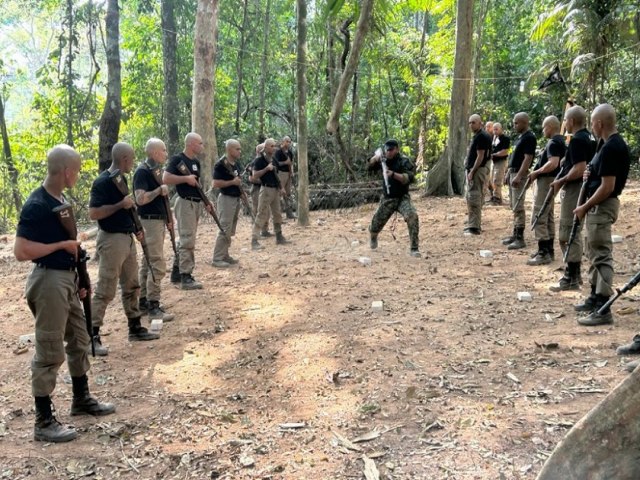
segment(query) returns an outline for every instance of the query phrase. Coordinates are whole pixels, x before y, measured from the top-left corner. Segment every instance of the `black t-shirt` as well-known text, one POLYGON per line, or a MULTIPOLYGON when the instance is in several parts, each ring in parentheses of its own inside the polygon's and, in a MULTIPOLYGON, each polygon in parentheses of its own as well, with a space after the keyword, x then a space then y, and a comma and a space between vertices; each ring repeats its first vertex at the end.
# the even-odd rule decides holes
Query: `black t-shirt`
MULTIPOLYGON (((134 174, 133 180, 134 190, 143 190, 147 192, 157 189, 161 185, 162 169, 159 165, 154 165, 149 161, 147 161, 139 165, 134 174), (152 169, 148 166, 153 165, 152 169)), ((161 215, 166 219, 166 213, 163 200, 160 195, 148 203, 137 207, 139 215, 161 215)))
MULTIPOLYGON (((109 170, 104 170, 93 182, 90 194, 89 208, 95 208, 107 205, 113 205, 118 203, 124 199, 124 195, 120 191, 111 178, 109 170)), ((98 221, 98 225, 103 231, 111 233, 133 233, 135 228, 131 214, 128 210, 123 208, 118 210, 113 214, 98 221)), ((121 175, 123 181, 127 184, 125 177, 121 175)))
MULTIPOLYGON (((581 129, 572 136, 567 149, 565 159, 562 165, 562 175, 568 175, 567 174, 573 166, 582 162, 589 163, 595 154, 595 146, 587 129, 581 129)), ((566 183, 570 184, 581 183, 583 178, 578 178, 566 183)))
MULTIPOLYGON (((215 163, 213 170, 213 180, 222 180, 229 181, 240 175, 240 170, 238 164, 231 165, 226 162, 226 157, 223 156, 219 161, 215 163)), ((241 194, 240 187, 235 185, 222 188, 219 189, 222 194, 234 197, 240 197, 241 194)))
MULTIPOLYGON (((563 136, 558 134, 549 139, 539 160, 535 165, 534 170, 538 170, 548 163, 550 157, 559 157, 561 161, 564 156, 565 156, 566 148, 565 140, 563 136)), ((559 166, 551 172, 541 174, 540 177, 555 177, 561 171, 559 166)))
MULTIPOLYGON (((406 157, 398 154, 391 159, 386 159, 387 169, 400 174, 407 174, 409 178, 409 182, 404 184, 394 178, 389 178, 389 188, 390 192, 388 195, 385 187, 384 178, 382 178, 382 187, 384 196, 390 198, 400 198, 409 192, 409 184, 413 182, 415 178, 415 168, 411 161, 406 157)), ((380 162, 377 162, 370 166, 370 170, 377 171, 383 170, 380 162)))
POLYGON ((630 164, 630 153, 627 145, 619 133, 616 133, 611 135, 598 151, 589 164, 589 170, 590 172, 587 184, 587 196, 592 196, 598 188, 602 181, 602 177, 609 176, 615 176, 615 187, 609 198, 614 198, 619 196, 626 184, 629 172, 630 164))
POLYGON ((293 163, 293 154, 290 149, 285 152, 282 149, 278 149, 275 153, 275 159, 278 165, 278 171, 286 172, 290 172, 290 165, 282 165, 281 162, 285 162, 289 158, 293 163))
POLYGON ((508 153, 504 155, 499 157, 495 156, 496 153, 506 149, 507 151, 510 146, 510 138, 503 134, 494 137, 492 144, 493 148, 492 149, 492 157, 494 161, 499 161, 504 160, 508 157, 508 153))
MULTIPOLYGON (((42 185, 29 196, 21 211, 16 236, 35 242, 49 244, 72 239, 65 230, 53 209, 63 204, 47 192, 42 185)), ((50 268, 65 269, 75 267, 75 257, 64 250, 58 250, 48 255, 33 260, 33 263, 38 263, 50 268)))
MULTIPOLYGON (((194 174, 199 180, 201 168, 198 158, 190 159, 183 151, 170 159, 166 168, 166 172, 176 175, 187 175, 194 174), (178 168, 179 163, 183 161, 189 171, 183 171, 178 168)), ((189 185, 185 183, 175 184, 178 195, 183 198, 188 198, 192 200, 199 201, 199 196, 197 188, 189 185)))
POLYGON ((508 167, 517 172, 521 167, 524 161, 525 155, 535 155, 536 146, 537 142, 535 136, 531 130, 528 130, 519 136, 515 143, 514 149, 511 155, 508 167))
POLYGON ((471 170, 476 162, 478 150, 484 150, 484 157, 480 166, 485 166, 491 154, 491 138, 487 132, 481 129, 474 136, 470 145, 465 165, 466 170, 471 170))
MULTIPOLYGON (((263 186, 278 188, 279 186, 279 181, 277 175, 277 169, 266 172, 260 179, 263 186)), ((253 170, 257 171, 265 169, 270 163, 263 154, 254 159, 253 164, 253 170)))

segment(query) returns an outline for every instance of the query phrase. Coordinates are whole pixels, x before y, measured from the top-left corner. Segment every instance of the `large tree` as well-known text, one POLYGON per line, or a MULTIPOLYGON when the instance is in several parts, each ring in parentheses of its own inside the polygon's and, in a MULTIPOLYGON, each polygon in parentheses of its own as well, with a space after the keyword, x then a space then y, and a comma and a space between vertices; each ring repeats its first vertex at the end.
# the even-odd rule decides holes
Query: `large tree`
POLYGON ((164 81, 164 114, 167 144, 168 151, 172 154, 179 152, 179 129, 178 125, 179 113, 178 90, 176 25, 174 10, 174 0, 162 0, 161 8, 162 41, 163 59, 164 81))
POLYGON ((106 30, 106 55, 108 72, 107 95, 99 126, 99 172, 107 169, 111 163, 111 151, 114 145, 118 140, 122 113, 121 94, 121 67, 119 45, 119 9, 118 0, 108 0, 105 24, 106 30))
POLYGON ((439 160, 429 172, 427 178, 427 195, 445 195, 462 194, 464 187, 464 158, 467 145, 468 126, 467 121, 469 115, 470 89, 472 70, 472 56, 473 14, 474 0, 458 0, 457 6, 456 29, 456 43, 453 78, 451 93, 448 141, 444 152, 439 160))
POLYGON ((309 223, 309 185, 308 154, 307 150, 308 142, 307 135, 308 131, 307 124, 307 111, 306 103, 307 91, 306 70, 307 54, 306 56, 307 44, 307 11, 306 0, 297 0, 297 52, 296 56, 297 64, 296 78, 297 82, 297 101, 298 105, 297 120, 297 136, 298 142, 297 146, 298 158, 298 223, 302 226, 307 226, 309 223))
POLYGON ((195 28, 193 86, 192 105, 192 119, 193 131, 201 135, 205 146, 204 153, 200 159, 202 166, 201 174, 204 185, 208 187, 211 182, 212 175, 211 168, 212 163, 217 157, 217 150, 214 117, 214 85, 218 4, 218 0, 198 0, 195 28))

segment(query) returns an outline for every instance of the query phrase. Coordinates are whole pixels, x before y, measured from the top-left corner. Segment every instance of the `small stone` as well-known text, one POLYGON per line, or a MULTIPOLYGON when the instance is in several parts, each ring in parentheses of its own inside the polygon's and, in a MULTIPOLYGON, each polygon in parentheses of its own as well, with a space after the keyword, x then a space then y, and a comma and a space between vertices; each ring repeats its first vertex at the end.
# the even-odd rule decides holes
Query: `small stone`
POLYGON ((254 466, 255 462, 253 458, 249 456, 241 456, 239 460, 241 465, 245 468, 249 468, 254 466))
POLYGON ((371 258, 362 256, 364 257, 359 257, 358 260, 362 265, 366 266, 370 266, 371 264, 371 258))
POLYGON ((623 241, 623 237, 619 235, 611 235, 611 239, 612 243, 622 243, 623 241))
POLYGON ((355 248, 359 246, 360 244, 361 243, 357 240, 355 240, 351 242, 351 247, 355 248))
POLYGON ((517 292, 517 298, 519 301, 526 302, 530 302, 532 301, 532 297, 531 293, 527 292, 517 292))
POLYGON ((480 250, 479 253, 480 257, 485 258, 493 258, 493 254, 492 251, 488 250, 480 250))
POLYGON ((383 311, 384 309, 384 302, 382 301, 373 301, 371 307, 373 311, 383 311))
POLYGON ((150 324, 150 329, 149 327, 150 332, 157 333, 158 333, 162 330, 163 326, 163 320, 161 319, 153 319, 150 324))

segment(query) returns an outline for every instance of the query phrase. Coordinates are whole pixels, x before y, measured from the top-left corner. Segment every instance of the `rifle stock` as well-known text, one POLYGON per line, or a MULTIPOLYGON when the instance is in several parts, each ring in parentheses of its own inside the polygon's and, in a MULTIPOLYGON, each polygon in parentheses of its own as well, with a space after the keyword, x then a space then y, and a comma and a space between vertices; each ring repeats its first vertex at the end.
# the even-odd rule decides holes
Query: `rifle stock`
POLYGON ((531 183, 530 177, 528 176, 522 191, 518 197, 516 202, 512 210, 513 211, 517 210, 521 202, 526 194, 526 192, 531 183))
MULTIPOLYGON (((165 224, 169 233, 171 243, 175 258, 178 257, 178 253, 175 236, 175 232, 173 228, 169 228, 169 224, 173 224, 172 219, 172 213, 168 199, 166 195, 161 195, 163 205, 166 213, 165 224)), ((162 182, 158 174, 160 172, 160 168, 150 169, 153 177, 158 186, 158 187, 162 187, 162 182)))
POLYGON ((625 293, 630 290, 637 286, 640 281, 640 272, 638 272, 620 289, 616 289, 616 294, 612 297, 598 310, 598 314, 602 314, 620 297, 625 293))
MULTIPOLYGON (((91 282, 87 268, 87 262, 90 258, 85 250, 78 246, 77 255, 76 267, 78 278, 78 290, 82 289, 86 289, 86 295, 81 301, 85 318, 86 329, 90 339, 92 357, 95 357, 95 345, 92 328, 91 294, 91 282)), ((53 211, 55 213, 64 229, 72 240, 77 240, 77 228, 72 207, 68 202, 54 208, 53 211)))
MULTIPOLYGON (((580 220, 574 213, 574 217, 572 227, 563 258, 563 262, 566 263, 570 248, 574 242, 579 230, 580 224, 580 220)), ((577 203, 576 208, 580 206, 585 202, 586 198, 586 186, 588 181, 584 180, 581 187, 577 203)))
MULTIPOLYGON (((536 226, 543 214, 547 209, 555 197, 555 188, 550 186, 543 203, 539 211, 534 217, 532 221, 531 229, 534 230, 536 226)), ((555 177, 554 181, 560 179, 562 172, 559 172, 557 176, 555 177)))
MULTIPOLYGON (((113 182, 121 193, 125 196, 129 195, 128 187, 123 178, 120 170, 116 169, 111 173, 110 177, 113 182)), ((156 278, 150 261, 150 256, 146 242, 143 236, 142 240, 139 240, 147 266, 154 282, 156 282, 156 278)), ((136 235, 140 232, 144 232, 142 225, 135 206, 127 210, 128 211, 134 224, 134 227, 136 235)))

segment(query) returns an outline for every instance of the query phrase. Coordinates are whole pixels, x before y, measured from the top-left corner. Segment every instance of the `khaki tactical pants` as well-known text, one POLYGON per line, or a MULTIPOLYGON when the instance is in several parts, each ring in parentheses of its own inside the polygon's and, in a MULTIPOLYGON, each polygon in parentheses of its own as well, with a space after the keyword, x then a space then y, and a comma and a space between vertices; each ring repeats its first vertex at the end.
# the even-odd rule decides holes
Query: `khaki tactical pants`
POLYGON ((472 180, 467 187, 466 197, 468 213, 468 227, 480 229, 481 227, 482 209, 484 202, 484 186, 487 180, 488 168, 486 165, 479 168, 475 173, 472 180))
POLYGON ((287 210, 292 208, 291 201, 291 182, 289 181, 291 176, 290 172, 278 171, 278 176, 280 183, 282 187, 285 191, 285 195, 282 199, 283 206, 283 210, 287 210))
POLYGON ((620 205, 619 198, 609 198, 589 211, 586 216, 587 241, 588 255, 590 263, 589 272, 590 285, 595 288, 595 294, 609 297, 614 294, 613 285, 614 270, 611 235, 611 227, 617 219, 620 205))
MULTIPOLYGON (((261 185, 252 184, 251 191, 251 196, 253 212, 255 217, 257 218, 258 207, 259 201, 259 197, 261 186, 261 185)), ((269 229, 268 228, 268 222, 265 226, 265 230, 269 229)))
POLYGON ((175 206, 175 213, 177 221, 179 240, 178 244, 179 262, 179 269, 181 274, 191 274, 195 266, 195 248, 196 236, 201 207, 200 202, 195 202, 178 196, 175 206))
POLYGON ((498 199, 502 201, 503 200, 502 189, 504 182, 504 177, 507 163, 506 158, 501 160, 493 160, 493 164, 491 172, 491 181, 493 185, 493 196, 498 199))
POLYGON ((409 247, 413 250, 419 250, 419 221, 417 213, 411 202, 409 194, 405 194, 402 198, 388 198, 382 195, 377 209, 372 218, 369 230, 372 235, 377 235, 384 227, 393 213, 397 212, 400 213, 407 224, 408 228, 411 246, 409 247))
MULTIPOLYGON (((564 253, 566 247, 569 240, 574 218, 573 210, 576 208, 579 196, 581 186, 581 182, 568 183, 564 185, 560 193, 561 202, 560 211, 560 222, 558 234, 559 242, 564 253)), ((577 263, 581 262, 583 252, 582 227, 584 221, 581 221, 576 236, 567 256, 567 262, 577 263)))
POLYGON ((142 257, 139 272, 139 282, 141 287, 140 296, 146 298, 150 301, 160 301, 161 291, 161 281, 164 277, 166 272, 166 264, 164 256, 165 221, 153 219, 141 219, 142 224, 149 254, 149 259, 156 279, 155 283, 150 273, 146 260, 142 257))
POLYGON ((276 188, 262 186, 260 190, 258 210, 257 209, 256 219, 253 228, 253 236, 257 237, 263 229, 266 229, 268 225, 269 213, 270 209, 273 221, 274 229, 277 232, 281 231, 282 218, 280 202, 280 191, 276 188))
POLYGON ((213 254, 213 261, 223 261, 229 256, 228 251, 231 244, 231 237, 235 235, 241 203, 240 202, 240 197, 236 197, 225 195, 221 193, 218 197, 217 202, 217 212, 220 222, 228 237, 224 235, 218 230, 216 241, 213 254))
MULTIPOLYGON (((555 238, 554 202, 553 199, 539 219, 534 230, 535 238, 537 241, 548 240, 555 238)), ((542 207, 547 194, 549 190, 549 185, 554 181, 554 177, 538 177, 536 180, 536 187, 534 197, 534 202, 532 214, 532 220, 538 213, 542 207)))
POLYGON ((525 202, 526 199, 523 197, 519 204, 518 208, 514 210, 515 205, 526 184, 526 179, 522 180, 518 187, 512 186, 513 179, 517 176, 517 173, 510 171, 509 176, 509 185, 510 203, 514 218, 514 228, 524 228, 526 223, 525 202))
POLYGON ((141 315, 138 304, 139 283, 138 278, 138 267, 135 242, 137 241, 132 234, 109 233, 99 229, 97 240, 97 249, 99 256, 98 278, 92 301, 92 327, 101 327, 104 322, 104 316, 108 305, 115 297, 117 286, 120 284, 122 304, 127 319, 139 318, 141 315))
POLYGON ((26 298, 30 309, 35 318, 35 353, 31 363, 32 379, 32 392, 34 396, 46 396, 52 393, 56 384, 57 372, 64 361, 66 353, 69 372, 72 377, 82 377, 90 368, 87 351, 90 340, 88 335, 81 305, 77 295, 76 275, 75 271, 56 270, 34 267, 27 281, 26 288, 26 298))

